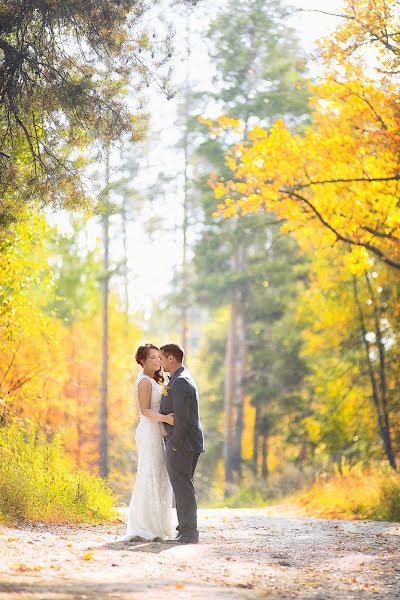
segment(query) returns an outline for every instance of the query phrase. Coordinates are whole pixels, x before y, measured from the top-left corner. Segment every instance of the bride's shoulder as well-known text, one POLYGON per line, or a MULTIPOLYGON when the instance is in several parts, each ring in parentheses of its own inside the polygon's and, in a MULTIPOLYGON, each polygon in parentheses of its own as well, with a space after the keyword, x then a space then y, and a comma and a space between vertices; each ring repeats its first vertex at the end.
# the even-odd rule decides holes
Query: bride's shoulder
POLYGON ((150 376, 146 375, 143 373, 141 373, 138 377, 136 381, 136 386, 137 386, 143 381, 149 381, 153 387, 153 384, 156 384, 156 381, 152 378, 150 376))

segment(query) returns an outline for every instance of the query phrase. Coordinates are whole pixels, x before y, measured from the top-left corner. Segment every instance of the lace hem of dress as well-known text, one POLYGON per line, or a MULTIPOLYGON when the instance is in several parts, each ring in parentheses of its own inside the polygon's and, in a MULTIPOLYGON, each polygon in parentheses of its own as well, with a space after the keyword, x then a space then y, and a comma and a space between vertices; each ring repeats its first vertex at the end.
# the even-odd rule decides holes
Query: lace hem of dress
POLYGON ((118 542, 127 542, 131 541, 135 538, 141 538, 147 541, 163 541, 172 538, 172 531, 169 535, 159 536, 155 536, 153 533, 138 529, 133 532, 125 535, 117 539, 118 542))

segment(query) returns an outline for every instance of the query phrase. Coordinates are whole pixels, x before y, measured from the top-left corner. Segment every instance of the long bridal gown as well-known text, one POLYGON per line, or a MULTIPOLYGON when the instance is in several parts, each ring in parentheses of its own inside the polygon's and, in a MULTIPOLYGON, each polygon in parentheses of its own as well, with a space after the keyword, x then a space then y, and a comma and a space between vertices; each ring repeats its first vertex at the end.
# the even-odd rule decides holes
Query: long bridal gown
MULTIPOLYGON (((165 539, 172 536, 172 488, 166 468, 165 451, 159 423, 150 420, 145 415, 140 415, 140 420, 136 430, 136 441, 138 456, 138 464, 135 484, 129 506, 127 528, 126 534, 121 541, 128 541, 137 536, 149 540, 157 538, 165 539)), ((150 409, 158 413, 162 395, 161 388, 155 380, 142 373, 138 378, 135 385, 135 394, 138 398, 138 384, 145 378, 149 379, 152 385, 151 404, 150 409)))

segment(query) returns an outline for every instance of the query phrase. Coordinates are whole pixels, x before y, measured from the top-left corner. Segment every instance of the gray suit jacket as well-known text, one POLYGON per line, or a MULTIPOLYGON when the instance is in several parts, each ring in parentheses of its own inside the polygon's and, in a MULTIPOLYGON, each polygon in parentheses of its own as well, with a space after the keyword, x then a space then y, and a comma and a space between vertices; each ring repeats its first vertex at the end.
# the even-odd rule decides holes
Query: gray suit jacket
POLYGON ((197 387, 194 380, 187 368, 181 367, 173 374, 167 387, 167 394, 161 398, 160 413, 165 414, 174 413, 174 426, 164 424, 167 434, 166 443, 176 450, 179 451, 200 453, 204 451, 204 440, 199 413, 199 401, 197 387))

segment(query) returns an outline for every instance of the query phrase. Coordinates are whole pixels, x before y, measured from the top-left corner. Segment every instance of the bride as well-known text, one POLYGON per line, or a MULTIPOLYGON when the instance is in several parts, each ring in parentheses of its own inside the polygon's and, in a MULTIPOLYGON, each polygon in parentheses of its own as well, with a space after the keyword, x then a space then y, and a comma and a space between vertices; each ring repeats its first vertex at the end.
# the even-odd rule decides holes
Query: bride
POLYGON ((163 415, 159 413, 160 404, 162 393, 159 383, 162 379, 160 371, 161 366, 158 348, 152 344, 147 344, 139 347, 135 356, 137 363, 144 367, 135 384, 135 395, 137 399, 140 413, 140 419, 135 436, 138 454, 138 464, 135 484, 129 506, 127 528, 126 535, 119 541, 129 541, 135 538, 142 538, 146 540, 165 539, 172 536, 172 489, 166 468, 164 444, 160 428, 163 422, 173 425, 173 414, 163 415))

